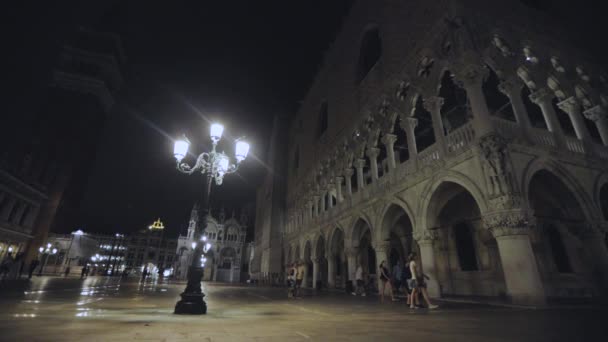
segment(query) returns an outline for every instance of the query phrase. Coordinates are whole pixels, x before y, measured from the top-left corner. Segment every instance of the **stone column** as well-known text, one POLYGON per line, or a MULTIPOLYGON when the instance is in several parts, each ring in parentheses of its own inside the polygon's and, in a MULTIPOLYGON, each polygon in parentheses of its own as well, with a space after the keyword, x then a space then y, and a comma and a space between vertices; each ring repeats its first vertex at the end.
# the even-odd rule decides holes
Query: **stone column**
POLYGON ((555 95, 545 87, 536 91, 530 95, 530 100, 541 108, 546 123, 549 131, 554 133, 558 144, 563 145, 564 135, 562 128, 559 123, 558 119, 552 104, 552 100, 555 95))
POLYGON ((502 218, 500 216, 492 218, 483 217, 487 227, 496 239, 505 279, 507 294, 514 303, 526 305, 540 305, 544 304, 546 299, 544 290, 533 250, 530 242, 529 229, 522 224, 518 224, 521 220, 516 219, 502 218))
POLYGON ((570 97, 565 100, 558 103, 559 108, 569 115, 571 121, 575 131, 577 138, 582 141, 590 141, 590 135, 581 112, 580 105, 575 97, 570 97))
POLYGON ((342 190, 342 183, 344 179, 345 178, 341 176, 337 176, 335 177, 335 181, 336 193, 337 203, 341 203, 343 201, 342 190))
POLYGON ((602 142, 604 146, 608 146, 608 121, 606 118, 606 114, 604 110, 598 105, 584 111, 584 114, 587 119, 594 121, 595 124, 599 132, 602 142))
POLYGON ((434 297, 440 297, 441 295, 440 289, 438 281, 435 257, 433 245, 435 240, 437 239, 436 233, 426 230, 416 238, 420 249, 420 272, 427 276, 430 279, 425 279, 429 296, 434 297))
POLYGON ((440 110, 444 102, 443 98, 436 96, 430 96, 432 97, 425 98, 423 103, 426 110, 430 112, 432 120, 433 128, 436 144, 438 144, 440 154, 442 157, 446 155, 446 151, 445 132, 444 127, 442 121, 441 114, 440 110))
POLYGON ((481 65, 467 65, 458 74, 458 79, 462 82, 467 94, 470 104, 473 116, 473 125, 476 137, 479 138, 484 136, 492 132, 493 128, 486 100, 482 90, 483 78, 487 72, 481 65))
POLYGON ((365 187, 365 183, 363 177, 363 169, 365 165, 365 160, 363 159, 357 159, 354 163, 354 165, 356 169, 357 177, 357 181, 358 191, 360 191, 365 187))
POLYGON ((524 103, 521 96, 521 92, 522 86, 521 82, 514 80, 516 81, 504 81, 499 84, 498 89, 505 95, 509 98, 514 114, 516 120, 524 129, 527 132, 531 126, 530 120, 524 103))
POLYGON ((313 281, 312 288, 315 289, 316 289, 316 285, 319 279, 319 260, 318 258, 314 258, 312 259, 313 265, 313 281))
POLYGON ((336 286, 336 256, 331 253, 327 253, 328 263, 328 280, 327 278, 328 284, 328 288, 335 288, 336 286))
POLYGON ((396 168, 395 156, 394 149, 394 144, 397 140, 397 136, 393 134, 388 134, 388 133, 383 136, 382 141, 386 148, 387 154, 387 158, 390 172, 392 172, 392 170, 396 168))
POLYGON ((319 196, 313 196, 314 201, 313 208, 314 209, 313 212, 314 213, 316 217, 318 217, 320 213, 319 198, 319 196))
MULTIPOLYGON (((389 262, 390 243, 387 240, 374 244, 374 248, 376 256, 376 268, 377 282, 377 286, 380 291, 382 283, 381 285, 379 266, 381 262, 384 261, 387 263, 389 262)), ((385 264, 386 267, 390 270, 390 266, 385 264)), ((372 270, 369 270, 371 274, 372 270)))
POLYGON ((357 261, 358 253, 358 247, 351 247, 345 249, 345 253, 347 258, 348 270, 348 280, 351 281, 354 291, 356 284, 355 273, 358 266, 358 259, 357 261))
POLYGON ((327 200, 328 206, 327 210, 333 208, 332 194, 331 191, 333 189, 329 188, 327 194, 327 200))
POLYGON ((374 182, 375 183, 378 179, 378 165, 377 158, 379 154, 380 150, 376 147, 372 147, 367 149, 367 156, 369 157, 370 161, 370 168, 372 176, 372 182, 374 182))
POLYGON ((404 117, 401 122, 401 127, 405 130, 406 134, 409 157, 410 163, 413 163, 413 167, 416 168, 417 156, 418 152, 417 147, 415 136, 415 128, 417 127, 418 121, 415 117, 404 117))
POLYGON ((347 197, 352 197, 352 189, 351 178, 354 171, 353 171, 351 167, 349 167, 344 170, 345 188, 347 197))

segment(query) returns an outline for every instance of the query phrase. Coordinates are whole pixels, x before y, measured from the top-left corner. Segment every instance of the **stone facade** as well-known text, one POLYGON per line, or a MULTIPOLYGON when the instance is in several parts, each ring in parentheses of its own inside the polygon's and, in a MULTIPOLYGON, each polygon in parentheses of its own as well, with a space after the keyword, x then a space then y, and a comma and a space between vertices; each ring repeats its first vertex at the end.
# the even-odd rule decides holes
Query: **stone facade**
MULTIPOLYGON (((305 285, 321 284, 338 288, 353 279, 356 265, 360 262, 373 277, 382 259, 394 264, 416 250, 424 273, 429 276, 428 289, 432 296, 451 295, 505 297, 515 303, 538 304, 554 298, 600 296, 608 289, 608 252, 605 239, 608 231, 608 128, 606 118, 608 94, 607 73, 589 57, 569 45, 565 28, 518 2, 508 1, 358 1, 354 4, 288 131, 286 196, 284 220, 267 229, 281 232, 283 265, 299 260, 308 264, 305 285)), ((270 245, 271 255, 279 246, 270 245)))
MULTIPOLYGON (((207 254, 207 260, 203 280, 210 281, 237 283, 243 281, 241 269, 247 269, 249 247, 245 242, 246 238, 246 227, 247 217, 244 213, 239 221, 233 214, 231 218, 226 219, 223 208, 219 214, 217 219, 211 216, 207 216, 207 225, 203 234, 207 237, 207 242, 211 244, 211 248, 207 254)), ((188 269, 192 261, 193 243, 200 243, 195 240, 195 232, 200 221, 198 205, 195 205, 191 212, 187 235, 180 235, 178 239, 174 276, 178 279, 187 279, 188 269)))

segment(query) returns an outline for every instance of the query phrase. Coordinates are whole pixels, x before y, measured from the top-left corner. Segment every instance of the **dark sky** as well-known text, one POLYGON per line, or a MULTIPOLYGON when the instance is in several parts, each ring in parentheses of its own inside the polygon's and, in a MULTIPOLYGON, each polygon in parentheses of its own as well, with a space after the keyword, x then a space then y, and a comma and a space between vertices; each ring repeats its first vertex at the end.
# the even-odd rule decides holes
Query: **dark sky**
MULTIPOLYGON (((81 217, 78 224, 84 229, 110 232, 139 230, 160 216, 174 234, 185 226, 193 203, 202 191, 200 177, 180 175, 174 168, 171 139, 185 132, 193 143, 192 150, 199 152, 208 147, 208 120, 217 120, 226 125, 226 133, 235 137, 246 135, 252 145, 251 158, 244 162, 240 175, 227 176, 221 189, 212 193, 213 206, 235 207, 254 200, 254 190, 264 173, 264 167, 255 157, 263 158, 268 146, 271 118, 277 114, 293 114, 308 87, 352 0, 268 1, 25 1, 3 11, 4 46, 11 51, 5 64, 10 66, 4 82, 12 86, 2 106, 8 112, 35 111, 60 47, 79 25, 120 34, 128 60, 123 71, 125 82, 114 109, 107 119, 97 153, 97 160, 85 191, 81 217)), ((558 17, 580 33, 578 42, 602 57, 606 57, 604 45, 593 43, 601 37, 603 12, 584 0, 576 3, 585 5, 572 7, 569 0, 524 0, 558 17)), ((228 135, 220 148, 233 153, 228 135)), ((66 233, 78 227, 61 227, 66 233)))
MULTIPOLYGON (((112 113, 108 116, 98 150, 97 159, 84 194, 81 217, 78 223, 86 231, 134 231, 144 228, 159 216, 173 234, 185 227, 193 204, 202 193, 202 177, 179 174, 175 169, 172 153, 172 138, 186 133, 193 144, 191 151, 200 152, 209 148, 208 128, 209 120, 222 122, 226 126, 225 137, 218 147, 233 156, 233 139, 245 135, 252 146, 249 158, 243 164, 238 174, 226 176, 223 186, 212 189, 212 207, 224 206, 229 210, 254 201, 256 188, 264 174, 265 166, 255 158, 263 159, 267 149, 273 115, 293 113, 308 87, 325 51, 349 6, 350 0, 334 1, 309 1, 296 5, 291 2, 263 1, 128 1, 94 2, 94 6, 84 6, 75 1, 62 2, 58 5, 41 4, 37 6, 20 5, 16 26, 26 26, 20 21, 26 13, 38 25, 25 28, 23 39, 14 39, 29 56, 18 63, 37 65, 30 78, 42 78, 52 67, 53 55, 78 25, 115 33, 121 37, 128 60, 124 68, 125 83, 112 113), (49 58, 40 66, 40 54, 49 58)), ((38 80, 24 86, 36 89, 45 83, 38 80)), ((78 227, 57 227, 66 233, 78 227)))

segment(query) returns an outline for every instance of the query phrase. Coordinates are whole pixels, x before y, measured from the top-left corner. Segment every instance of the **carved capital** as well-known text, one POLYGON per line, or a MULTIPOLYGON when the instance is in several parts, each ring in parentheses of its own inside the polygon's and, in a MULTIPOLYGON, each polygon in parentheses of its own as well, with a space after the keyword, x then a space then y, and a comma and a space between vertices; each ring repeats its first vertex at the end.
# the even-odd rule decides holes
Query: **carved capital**
POLYGON ((432 243, 436 240, 437 240, 439 236, 437 231, 435 230, 423 229, 425 230, 414 232, 413 236, 416 241, 420 244, 428 243, 432 243))
POLYGON ((489 72, 488 69, 476 64, 470 64, 460 67, 459 70, 455 73, 455 77, 457 81, 463 84, 463 86, 467 88, 476 86, 481 88, 483 81, 487 76, 489 72))
POLYGON ((538 105, 542 105, 548 103, 550 103, 553 98, 554 97, 555 97, 554 93, 550 90, 548 88, 544 87, 544 88, 539 89, 529 95, 530 100, 534 103, 538 105))
MULTIPOLYGON (((389 250, 390 252, 390 242, 388 241, 382 241, 373 245, 374 249, 376 252, 377 253, 387 253, 389 250)), ((379 262, 382 260, 376 260, 379 262)))
POLYGON ((510 81, 503 81, 499 83, 498 87, 499 91, 503 93, 506 96, 510 98, 513 96, 520 96, 521 89, 522 87, 522 83, 518 81, 508 80, 510 81))
POLYGON ((418 124, 418 119, 417 119, 413 117, 406 117, 401 119, 401 128, 403 128, 406 132, 406 134, 412 134, 417 126, 418 124))
POLYGON ((359 252, 359 248, 357 247, 352 247, 348 248, 345 248, 344 251, 347 257, 351 258, 355 258, 358 256, 359 252))
POLYGON ((533 223, 533 218, 525 212, 521 210, 512 210, 510 211, 503 211, 490 213, 483 216, 483 223, 485 228, 488 229, 495 238, 512 235, 519 235, 528 234, 530 230, 530 227, 533 223))
POLYGON ((367 149, 367 155, 371 160, 375 160, 378 156, 380 152, 380 149, 375 147, 372 147, 367 149))
POLYGON ((393 134, 385 134, 382 138, 382 143, 385 145, 389 147, 392 147, 396 141, 397 140, 397 136, 393 134))
POLYGON ((575 97, 570 97, 562 101, 557 104, 559 108, 565 112, 565 113, 572 114, 579 112, 580 112, 580 105, 578 101, 575 97))
POLYGON ((353 169, 350 167, 344 169, 344 176, 348 178, 350 178, 354 173, 353 169))
POLYGON ((353 164, 354 164, 355 168, 359 169, 363 169, 364 168, 366 163, 365 159, 359 159, 355 160, 353 164))
POLYGON ((602 118, 605 118, 606 116, 605 110, 599 105, 590 108, 584 111, 583 113, 586 118, 594 122, 602 118))
POLYGON ((435 112, 439 112, 441 108, 444 103, 444 99, 441 97, 436 96, 432 96, 423 99, 423 105, 425 109, 431 113, 435 112))

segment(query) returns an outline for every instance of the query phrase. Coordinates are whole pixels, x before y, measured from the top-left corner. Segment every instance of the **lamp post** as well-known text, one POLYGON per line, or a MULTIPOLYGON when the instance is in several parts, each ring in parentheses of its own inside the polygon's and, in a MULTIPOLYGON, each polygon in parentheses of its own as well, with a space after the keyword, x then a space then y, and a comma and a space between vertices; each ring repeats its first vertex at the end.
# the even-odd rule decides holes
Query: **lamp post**
POLYGON ((224 127, 217 123, 210 125, 210 136, 212 143, 212 152, 202 152, 197 158, 193 167, 181 162, 187 153, 190 143, 186 137, 177 140, 174 145, 174 153, 178 171, 189 175, 198 172, 206 176, 202 204, 202 227, 194 232, 194 240, 202 243, 193 243, 193 253, 191 265, 188 272, 188 280, 186 288, 180 295, 182 299, 176 303, 174 314, 205 314, 207 310, 206 304, 203 299, 205 295, 202 291, 201 284, 206 259, 205 255, 211 246, 203 234, 206 228, 211 185, 214 180, 217 186, 221 185, 226 174, 236 172, 240 164, 246 157, 249 151, 249 144, 237 138, 235 149, 236 164, 231 164, 229 158, 225 153, 216 151, 217 145, 222 136, 224 127))
POLYGON ((49 254, 55 255, 57 252, 57 248, 51 248, 51 243, 47 243, 46 248, 41 246, 40 248, 39 246, 39 253, 44 257, 44 261, 41 266, 38 273, 38 276, 41 276, 44 269, 47 263, 49 254))

